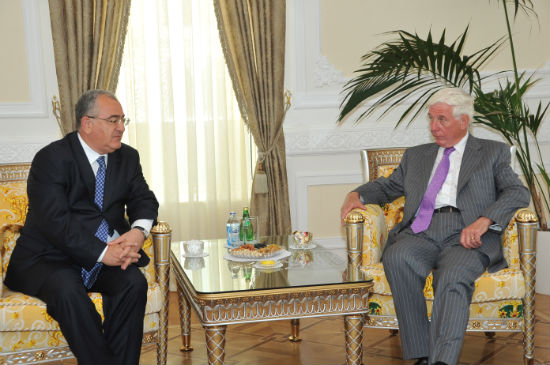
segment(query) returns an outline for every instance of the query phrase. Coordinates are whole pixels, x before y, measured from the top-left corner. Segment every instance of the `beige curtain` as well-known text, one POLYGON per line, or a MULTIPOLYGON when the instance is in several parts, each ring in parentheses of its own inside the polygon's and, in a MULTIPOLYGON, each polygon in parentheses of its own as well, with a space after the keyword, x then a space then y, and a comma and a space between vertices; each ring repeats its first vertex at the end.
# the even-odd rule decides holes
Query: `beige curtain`
POLYGON ((173 230, 173 240, 208 239, 225 237, 225 225, 231 210, 240 215, 244 206, 248 206, 252 180, 252 161, 255 161, 253 142, 242 121, 221 48, 212 1, 200 0, 133 0, 117 95, 131 121, 125 134, 128 143, 139 150, 145 177, 160 203, 159 218, 168 222, 173 230))
POLYGON ((251 198, 251 214, 260 217, 260 231, 270 235, 282 235, 289 234, 291 229, 283 125, 285 111, 284 86, 285 32, 286 1, 282 0, 214 0, 222 45, 241 112, 259 150, 259 163, 263 162, 263 169, 267 178, 267 193, 260 193, 266 190, 262 186, 263 172, 258 173, 259 165, 257 166, 251 198))
POLYGON ((49 0, 50 16, 57 77, 60 95, 61 113, 60 128, 63 135, 75 129, 75 122, 74 106, 80 95, 86 90, 100 88, 114 92, 116 88, 123 51, 131 0, 49 0))

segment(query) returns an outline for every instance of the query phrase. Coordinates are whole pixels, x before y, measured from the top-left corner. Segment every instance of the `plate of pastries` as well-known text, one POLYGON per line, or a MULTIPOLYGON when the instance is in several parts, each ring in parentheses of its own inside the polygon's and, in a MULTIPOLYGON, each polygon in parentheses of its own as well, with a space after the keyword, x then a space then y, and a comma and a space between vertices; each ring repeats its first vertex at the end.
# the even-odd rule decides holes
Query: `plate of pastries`
POLYGON ((281 249, 280 245, 275 244, 259 243, 254 244, 244 244, 236 248, 230 250, 230 254, 234 256, 243 258, 260 259, 268 258, 273 256, 277 254, 281 249))

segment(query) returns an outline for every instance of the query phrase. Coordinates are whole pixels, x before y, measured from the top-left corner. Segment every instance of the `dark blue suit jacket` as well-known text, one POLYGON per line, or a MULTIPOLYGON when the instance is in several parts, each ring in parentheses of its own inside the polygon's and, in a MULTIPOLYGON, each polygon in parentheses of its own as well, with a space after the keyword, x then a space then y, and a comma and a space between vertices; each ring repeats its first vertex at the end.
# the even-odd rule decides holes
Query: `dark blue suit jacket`
MULTIPOLYGON (((140 165, 138 151, 124 144, 121 148, 108 155, 103 208, 101 211, 94 202, 95 188, 95 176, 76 133, 72 132, 62 139, 54 142, 40 150, 34 158, 30 169, 27 187, 29 206, 26 221, 12 255, 6 274, 5 283, 10 289, 35 296, 42 285, 44 279, 61 266, 70 265, 91 269, 104 249, 105 244, 95 237, 95 232, 103 217, 111 227, 121 234, 130 230, 130 225, 126 217, 132 222, 138 219, 157 219, 158 202, 144 179, 140 165)), ((144 266, 150 261, 142 250, 138 266, 144 266)))

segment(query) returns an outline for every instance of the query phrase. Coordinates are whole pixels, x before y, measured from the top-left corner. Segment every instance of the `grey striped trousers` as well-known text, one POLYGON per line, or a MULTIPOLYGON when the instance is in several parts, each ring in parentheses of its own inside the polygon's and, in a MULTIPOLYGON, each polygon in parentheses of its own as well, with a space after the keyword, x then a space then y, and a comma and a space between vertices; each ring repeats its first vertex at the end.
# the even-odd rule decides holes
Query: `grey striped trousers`
POLYGON ((469 316, 469 307, 474 289, 474 282, 486 269, 489 263, 489 258, 477 249, 465 249, 459 242, 461 230, 464 226, 459 212, 435 213, 429 228, 424 232, 415 235, 408 227, 398 234, 394 243, 385 249, 383 256, 383 263, 386 276, 390 285, 400 329, 403 357, 405 359, 428 357, 430 362, 442 361, 448 364, 457 364, 469 316), (428 321, 426 303, 423 291, 425 279, 433 271, 434 298, 431 321, 428 321))

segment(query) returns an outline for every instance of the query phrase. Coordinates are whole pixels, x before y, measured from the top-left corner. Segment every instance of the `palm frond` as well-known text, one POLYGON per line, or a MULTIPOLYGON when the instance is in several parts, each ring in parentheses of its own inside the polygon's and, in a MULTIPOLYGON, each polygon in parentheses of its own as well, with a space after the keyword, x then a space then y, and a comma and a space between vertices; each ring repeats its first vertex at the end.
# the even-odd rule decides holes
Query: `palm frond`
MULTIPOLYGON (((512 4, 514 8, 514 17, 517 17, 517 15, 520 11, 520 10, 524 13, 528 15, 532 15, 536 16, 536 14, 534 10, 534 5, 532 0, 498 0, 495 2, 499 3, 502 1, 504 5, 507 3, 512 4)), ((493 0, 488 1, 492 3, 493 0)))
POLYGON ((536 15, 534 11, 534 6, 532 0, 509 0, 509 2, 513 3, 514 7, 514 17, 517 17, 519 10, 521 10, 525 13, 529 15, 536 15))
POLYGON ((479 88, 474 89, 475 99, 474 107, 476 112, 475 120, 479 123, 498 131, 509 141, 516 143, 520 142, 520 133, 523 127, 526 126, 532 135, 536 136, 540 125, 543 121, 550 106, 550 104, 543 108, 542 103, 539 102, 536 112, 532 114, 528 105, 522 101, 525 94, 538 80, 531 77, 533 76, 526 77, 524 72, 519 77, 519 83, 516 88, 516 83, 506 80, 506 84, 499 83, 499 89, 485 93, 479 88))
POLYGON ((399 119, 397 126, 409 116, 412 115, 411 121, 415 119, 431 95, 443 87, 453 86, 466 88, 471 91, 476 87, 480 87, 482 78, 477 70, 490 59, 503 43, 503 39, 498 40, 489 46, 470 55, 462 55, 468 32, 468 26, 465 31, 455 40, 447 46, 445 29, 436 42, 430 30, 425 40, 416 34, 401 30, 388 33, 397 36, 394 40, 385 43, 362 57, 362 67, 355 72, 358 75, 351 79, 344 87, 345 96, 340 106, 339 122, 341 122, 361 104, 368 100, 374 101, 355 119, 356 123, 368 116, 383 105, 387 107, 384 114, 397 107, 414 93, 420 94, 420 98, 415 98, 399 119))

